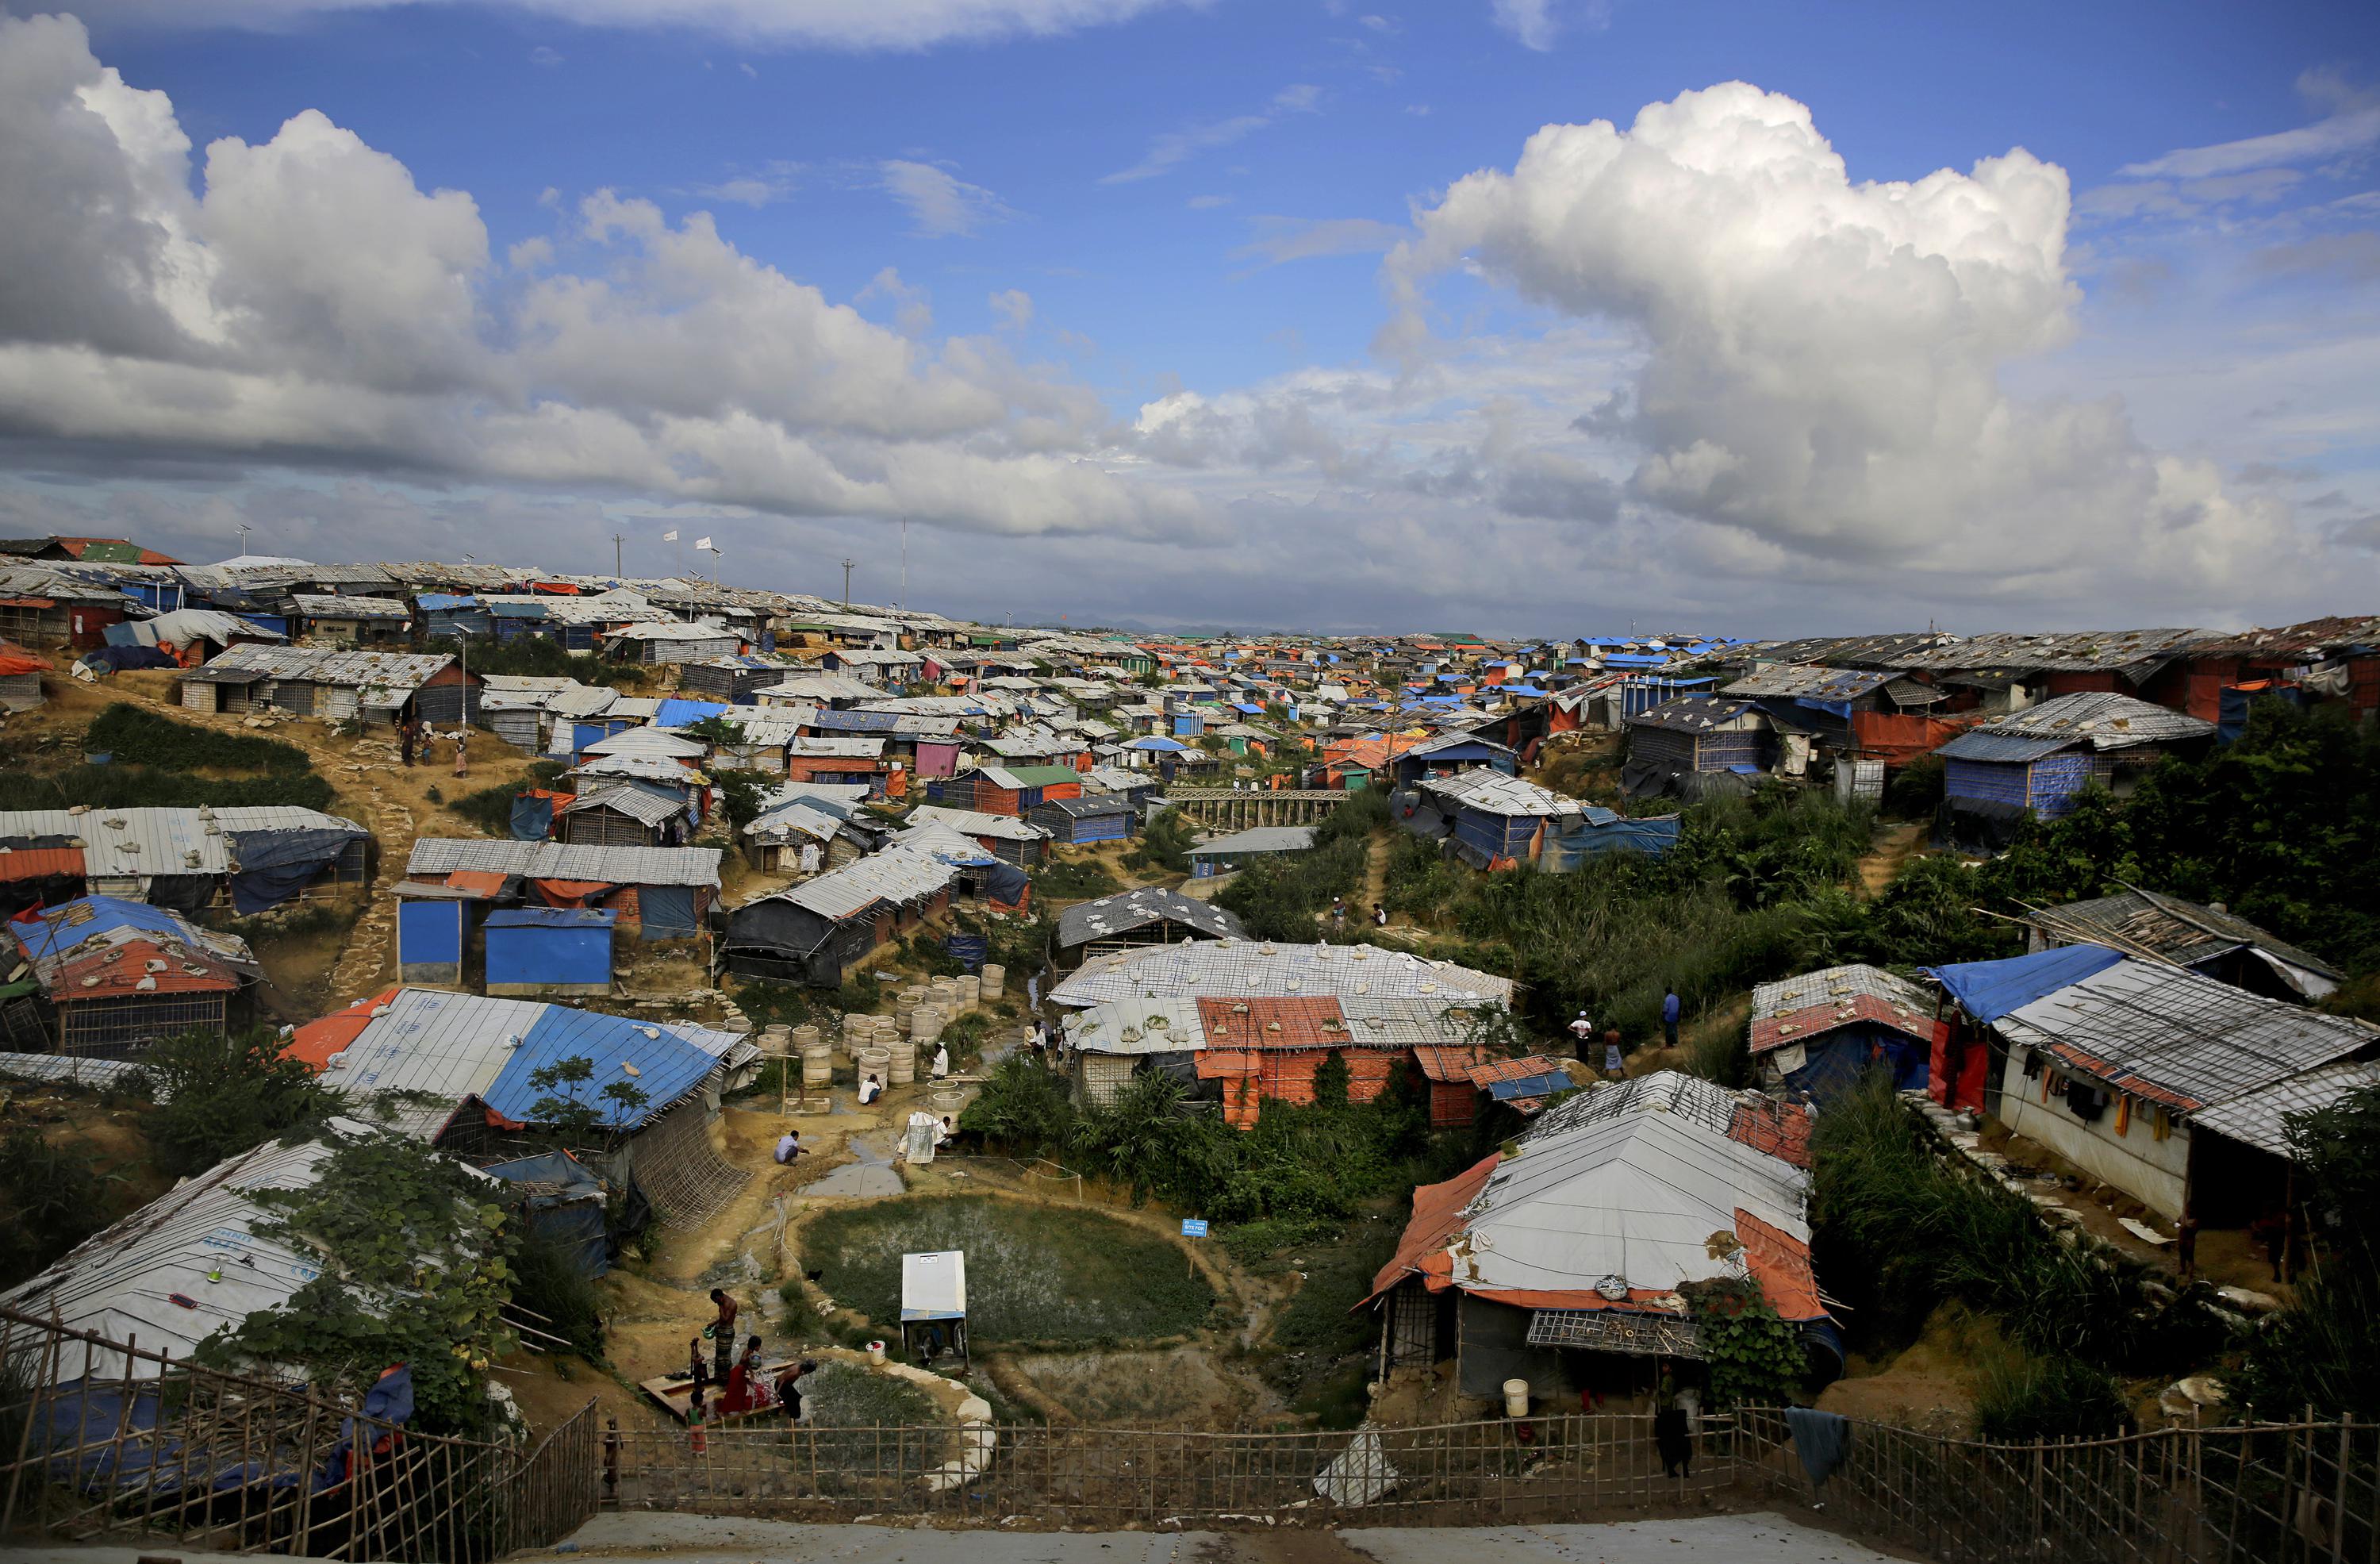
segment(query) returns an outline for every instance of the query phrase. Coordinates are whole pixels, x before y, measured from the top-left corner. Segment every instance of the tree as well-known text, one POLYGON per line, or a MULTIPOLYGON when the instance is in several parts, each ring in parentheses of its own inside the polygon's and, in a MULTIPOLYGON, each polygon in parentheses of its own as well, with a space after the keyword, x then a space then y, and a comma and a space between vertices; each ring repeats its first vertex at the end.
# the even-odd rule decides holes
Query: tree
POLYGON ((556 1060, 534 1069, 529 1075, 529 1087, 540 1094, 532 1102, 530 1111, 535 1122, 548 1126, 565 1140, 590 1138, 601 1121, 601 1114, 593 1105, 582 1099, 580 1091, 593 1080, 592 1061, 582 1055, 556 1060))
POLYGON ((2362 1413, 2380 1402, 2380 1088, 2364 1088, 2321 1110, 2287 1118, 2288 1145, 2300 1166, 2305 1194, 2302 1207, 2320 1222, 2323 1245, 2312 1272, 2298 1283, 2295 1305, 2268 1319, 2251 1343, 2241 1378, 2246 1400, 2267 1416, 2293 1415, 2309 1405, 2321 1414, 2362 1413))
POLYGON ((306 1063, 285 1055, 277 1034, 260 1029, 238 1035, 195 1032, 156 1041, 140 1062, 158 1106, 149 1113, 147 1128, 155 1143, 160 1169, 175 1177, 189 1176, 273 1139, 294 1139, 322 1125, 344 1106, 339 1094, 325 1088, 306 1063))
POLYGON ((399 1362, 409 1365, 417 1396, 417 1425, 427 1432, 483 1433, 493 1420, 484 1388, 488 1365, 518 1345, 500 1317, 512 1284, 504 1212, 487 1200, 486 1180, 468 1167, 407 1135, 377 1132, 328 1138, 331 1150, 312 1184, 301 1190, 252 1190, 249 1197, 269 1214, 256 1224, 258 1233, 322 1258, 322 1271, 280 1306, 258 1312, 200 1343, 200 1361, 226 1368, 268 1363, 301 1371, 334 1399, 358 1399, 381 1372, 399 1362))

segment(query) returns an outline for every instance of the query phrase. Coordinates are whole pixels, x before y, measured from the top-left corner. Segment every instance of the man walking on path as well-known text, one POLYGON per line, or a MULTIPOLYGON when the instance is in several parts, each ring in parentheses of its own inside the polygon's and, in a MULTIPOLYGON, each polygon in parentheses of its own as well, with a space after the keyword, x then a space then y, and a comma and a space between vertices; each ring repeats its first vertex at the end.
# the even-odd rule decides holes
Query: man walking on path
POLYGON ((1666 994, 1662 1008, 1662 1020, 1666 1047, 1674 1050, 1678 1045, 1678 1029, 1682 1008, 1680 999, 1673 989, 1666 994))

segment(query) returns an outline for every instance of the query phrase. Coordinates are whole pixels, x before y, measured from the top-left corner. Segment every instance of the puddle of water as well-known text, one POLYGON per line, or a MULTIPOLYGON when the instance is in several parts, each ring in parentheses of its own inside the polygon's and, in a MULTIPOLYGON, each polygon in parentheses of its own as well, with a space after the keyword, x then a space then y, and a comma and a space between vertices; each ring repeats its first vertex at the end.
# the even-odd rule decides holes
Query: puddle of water
POLYGON ((807 1196, 868 1198, 903 1193, 905 1186, 892 1164, 890 1138, 854 1136, 846 1142, 856 1159, 804 1186, 800 1192, 807 1196))

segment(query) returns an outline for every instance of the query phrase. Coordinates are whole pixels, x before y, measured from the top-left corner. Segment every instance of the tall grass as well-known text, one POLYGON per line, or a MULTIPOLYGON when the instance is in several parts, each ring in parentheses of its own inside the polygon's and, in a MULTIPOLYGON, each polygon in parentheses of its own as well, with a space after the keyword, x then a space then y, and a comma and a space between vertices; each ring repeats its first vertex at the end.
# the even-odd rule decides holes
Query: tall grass
POLYGON ((1872 1340, 1908 1340, 1933 1308, 1954 1300, 1994 1316, 2011 1338, 2034 1354, 2077 1358, 2106 1368, 2148 1373, 2189 1363, 2219 1337, 2219 1327, 2189 1295, 2169 1302, 2150 1289, 2151 1271, 2098 1240, 2052 1230, 2029 1202, 1944 1159, 1923 1123, 1900 1102, 1879 1073, 1820 1118, 1815 1138, 1814 1252, 1830 1290, 1851 1301, 1855 1329, 1872 1340))

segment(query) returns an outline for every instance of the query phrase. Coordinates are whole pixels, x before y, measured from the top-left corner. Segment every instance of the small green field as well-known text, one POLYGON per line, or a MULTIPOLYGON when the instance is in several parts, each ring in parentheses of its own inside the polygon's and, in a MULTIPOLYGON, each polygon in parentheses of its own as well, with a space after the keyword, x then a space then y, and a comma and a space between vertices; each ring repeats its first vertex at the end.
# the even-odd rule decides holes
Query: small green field
POLYGON ((800 1230, 801 1266, 823 1272, 819 1284, 841 1302, 888 1326, 898 1321, 900 1261, 903 1253, 956 1250, 965 1252, 971 1342, 979 1348, 997 1344, 1123 1343, 1180 1336, 1199 1326, 1217 1300, 1213 1289, 1175 1244, 1128 1224, 1087 1210, 1043 1207, 990 1196, 892 1200, 821 1214, 800 1230))

